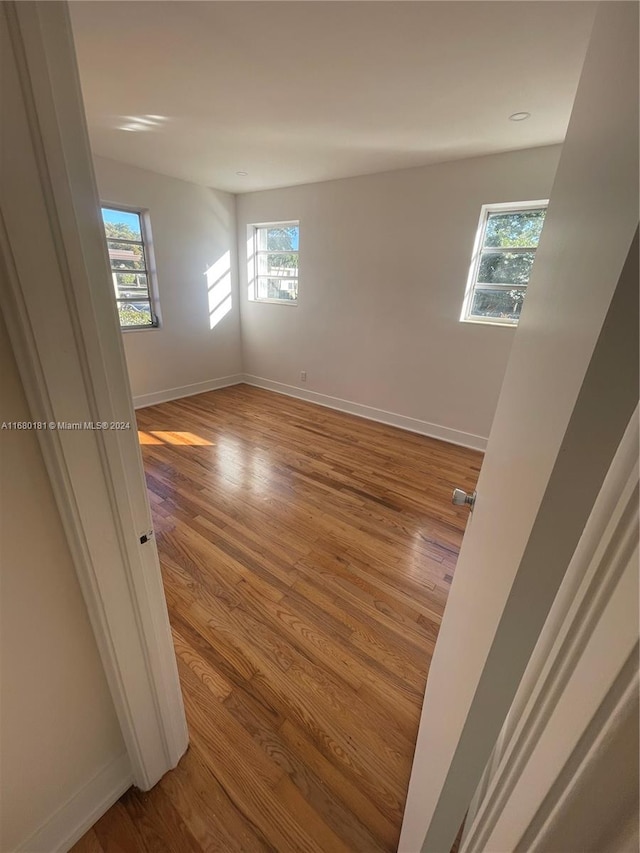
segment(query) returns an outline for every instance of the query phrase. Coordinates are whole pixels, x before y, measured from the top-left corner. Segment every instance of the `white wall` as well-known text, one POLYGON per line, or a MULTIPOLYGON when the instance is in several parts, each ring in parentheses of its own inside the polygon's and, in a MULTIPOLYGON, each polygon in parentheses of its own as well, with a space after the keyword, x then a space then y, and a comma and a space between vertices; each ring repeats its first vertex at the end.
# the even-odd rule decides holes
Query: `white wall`
POLYGON ((461 823, 617 447, 638 401, 638 245, 633 243, 638 221, 638 5, 630 3, 600 2, 551 195, 549 211, 531 281, 531 292, 515 336, 477 488, 478 498, 464 538, 428 678, 399 848, 407 853, 449 850, 461 823))
POLYGON ((99 192, 103 202, 139 207, 149 210, 160 301, 161 327, 156 330, 129 331, 123 334, 132 391, 136 404, 146 404, 215 386, 214 380, 236 375, 242 371, 236 273, 235 201, 232 195, 96 156, 94 161, 99 192), (211 329, 210 312, 230 283, 232 288, 229 312, 211 329), (209 287, 215 283, 205 274, 214 266, 216 279, 223 278, 210 303, 209 287), (226 278, 225 256, 231 264, 231 276, 226 278))
MULTIPOLYGON (((13 851, 44 824, 77 793, 84 791, 100 771, 122 761, 124 744, 90 624, 34 431, 0 431, 1 480, 0 507, 1 542, 0 637, 2 688, 0 721, 1 785, 1 851, 13 851)), ((0 363, 2 367, 0 421, 29 421, 27 406, 3 319, 0 314, 0 363)), ((27 850, 53 849, 30 845, 27 850)))
POLYGON ((554 146, 375 175, 234 196, 96 156, 95 162, 97 182, 103 202, 143 207, 150 213, 160 299, 161 329, 123 334, 134 400, 138 406, 214 387, 242 373, 297 389, 370 407, 357 411, 379 417, 385 411, 403 417, 399 424, 482 447, 490 428, 514 333, 512 328, 461 324, 459 319, 472 247, 482 203, 543 198, 549 194, 561 147, 554 146), (253 303, 247 299, 246 224, 292 218, 301 220, 300 295, 298 307, 253 303), (228 253, 231 265, 232 309, 211 329, 209 288, 206 271, 228 253), (301 370, 307 370, 307 383, 300 383, 301 370), (236 262, 236 208, 239 258, 236 262))
POLYGON ((548 198, 560 153, 559 145, 374 175, 241 195, 237 199, 243 355, 245 373, 369 406, 482 438, 488 436, 514 333, 512 329, 459 323, 469 264, 482 203, 548 198), (253 222, 300 219, 300 291, 298 307, 249 302, 247 297, 246 226, 253 222), (307 370, 307 384, 300 383, 300 370, 307 370))

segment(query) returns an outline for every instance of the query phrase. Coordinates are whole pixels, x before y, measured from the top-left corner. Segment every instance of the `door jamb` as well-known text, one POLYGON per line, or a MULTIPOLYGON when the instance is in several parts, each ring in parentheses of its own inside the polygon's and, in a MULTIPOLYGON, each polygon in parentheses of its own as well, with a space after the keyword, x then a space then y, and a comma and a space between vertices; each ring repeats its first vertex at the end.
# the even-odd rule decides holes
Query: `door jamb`
POLYGON ((140 542, 141 535, 151 532, 151 520, 120 329, 110 292, 110 278, 67 4, 7 2, 0 11, 7 70, 13 77, 13 104, 19 114, 5 115, 4 123, 17 129, 7 131, 2 167, 3 196, 0 211, 0 262, 4 271, 0 285, 9 334, 33 420, 45 424, 61 422, 130 423, 131 429, 87 430, 37 429, 37 434, 130 759, 134 783, 146 791, 175 766, 188 746, 188 733, 155 541, 140 542), (56 259, 36 276, 34 263, 56 259))

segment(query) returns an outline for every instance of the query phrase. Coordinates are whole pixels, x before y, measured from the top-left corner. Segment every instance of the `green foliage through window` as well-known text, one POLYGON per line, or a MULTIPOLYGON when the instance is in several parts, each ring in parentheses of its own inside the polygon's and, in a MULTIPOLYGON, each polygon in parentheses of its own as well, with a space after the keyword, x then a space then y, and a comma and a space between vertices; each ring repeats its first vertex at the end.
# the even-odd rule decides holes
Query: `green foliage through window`
POLYGON ((500 247, 509 248, 513 247, 530 248, 537 248, 545 217, 546 208, 532 211, 496 213, 490 213, 487 220, 484 243, 484 247, 500 247))
POLYGON ((254 226, 255 258, 255 275, 253 295, 254 300, 283 302, 292 304, 298 301, 298 273, 299 225, 295 223, 283 223, 266 226, 254 226))
POLYGON ((497 284, 524 285, 528 283, 531 269, 534 261, 535 253, 531 252, 517 254, 516 253, 491 253, 483 254, 480 261, 477 279, 478 283, 497 284))
POLYGON ((113 283, 121 327, 152 327, 157 325, 151 304, 149 277, 140 213, 109 208, 102 208, 102 212, 113 283))
POLYGON ((546 206, 538 205, 534 207, 515 205, 513 209, 505 209, 501 206, 485 208, 481 226, 481 244, 474 262, 462 319, 508 324, 516 324, 520 316, 545 219, 546 206))

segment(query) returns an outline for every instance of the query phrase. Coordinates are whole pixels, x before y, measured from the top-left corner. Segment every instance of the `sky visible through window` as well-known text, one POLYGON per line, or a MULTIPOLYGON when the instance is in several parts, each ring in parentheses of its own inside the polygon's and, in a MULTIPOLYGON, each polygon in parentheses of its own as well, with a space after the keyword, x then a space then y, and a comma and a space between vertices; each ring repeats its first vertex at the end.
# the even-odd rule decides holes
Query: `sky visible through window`
POLYGON ((141 239, 140 230, 140 225, 139 214, 136 213, 102 207, 102 215, 104 223, 119 224, 125 224, 133 231, 137 239, 141 239))
POLYGON ((158 324, 151 310, 151 297, 149 287, 149 275, 146 263, 140 214, 136 212, 103 207, 101 208, 116 300, 119 314, 121 327, 147 328, 158 324))

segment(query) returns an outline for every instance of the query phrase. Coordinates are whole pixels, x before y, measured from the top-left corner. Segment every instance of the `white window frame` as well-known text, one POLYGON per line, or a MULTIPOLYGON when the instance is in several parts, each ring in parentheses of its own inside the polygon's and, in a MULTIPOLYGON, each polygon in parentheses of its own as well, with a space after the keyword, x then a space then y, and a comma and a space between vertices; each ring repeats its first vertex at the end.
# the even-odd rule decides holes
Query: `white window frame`
MULTIPOLYGON (((277 254, 277 252, 269 252, 258 249, 258 230, 268 228, 296 226, 300 235, 300 220, 285 220, 264 223, 254 223, 249 226, 251 251, 251 256, 249 268, 251 283, 249 294, 249 301, 297 307, 298 303, 298 297, 294 300, 262 297, 258 295, 259 271, 258 266, 259 254, 277 254)), ((295 278, 298 284, 298 295, 299 293, 299 247, 298 250, 288 250, 286 254, 296 254, 298 258, 297 276, 295 278)), ((276 278, 291 279, 293 276, 279 276, 273 275, 268 278, 276 278)))
MULTIPOLYGON (((536 210, 548 207, 549 199, 531 201, 495 203, 482 205, 467 282, 460 321, 465 323, 509 327, 514 327, 518 325, 519 319, 482 317, 470 314, 476 289, 502 290, 507 291, 516 289, 522 290, 526 296, 527 285, 501 284, 491 284, 478 282, 477 278, 482 257, 484 240, 489 215, 497 212, 502 213, 517 213, 528 210, 536 210)), ((525 252, 537 252, 537 248, 521 247, 513 247, 507 251, 516 253, 525 252)), ((505 252, 504 248, 500 249, 496 251, 505 252)))
MULTIPOLYGON (((160 311, 155 260, 151 235, 151 230, 149 218, 149 213, 147 209, 133 206, 105 201, 100 201, 101 209, 104 208, 118 212, 138 214, 140 222, 141 241, 118 240, 115 242, 131 242, 142 246, 145 267, 144 272, 147 278, 147 289, 152 323, 148 324, 120 326, 121 331, 125 333, 156 330, 160 329, 160 311)), ((126 270, 114 270, 109 257, 109 264, 112 274, 126 270)), ((114 238, 108 238, 105 231, 105 237, 108 251, 108 241, 114 238)), ((116 306, 123 301, 116 296, 116 306)), ((114 279, 114 291, 116 292, 114 279)))

